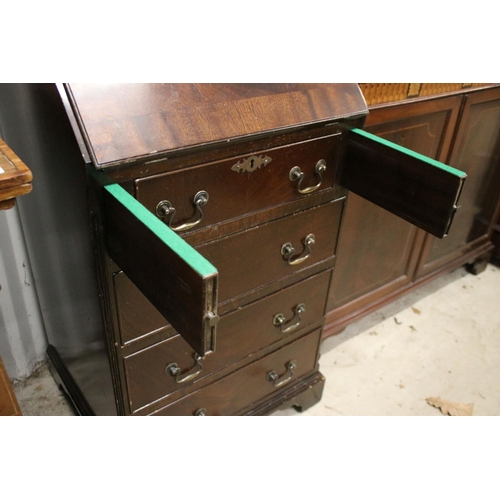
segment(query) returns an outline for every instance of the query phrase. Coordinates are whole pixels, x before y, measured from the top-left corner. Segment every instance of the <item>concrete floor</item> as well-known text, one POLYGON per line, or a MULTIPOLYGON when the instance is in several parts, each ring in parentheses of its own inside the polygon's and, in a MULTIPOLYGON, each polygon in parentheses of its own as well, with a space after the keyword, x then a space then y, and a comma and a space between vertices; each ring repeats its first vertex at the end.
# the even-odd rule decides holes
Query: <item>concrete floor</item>
MULTIPOLYGON (((328 339, 323 343, 320 369, 327 379, 322 401, 304 413, 299 413, 292 409, 276 412, 275 416, 360 415, 426 415, 443 416, 440 410, 427 404, 426 398, 436 397, 462 404, 473 404, 473 415, 500 415, 500 268, 491 264, 478 276, 470 275, 462 268, 440 278, 350 326, 341 334, 328 339)), ((14 389, 24 415, 74 415, 73 410, 55 384, 45 365, 25 382, 15 384, 14 389)))
POLYGON ((72 405, 68 400, 66 396, 57 386, 50 372, 47 363, 37 369, 27 380, 13 383, 13 388, 21 410, 24 416, 75 416, 75 412, 72 405))

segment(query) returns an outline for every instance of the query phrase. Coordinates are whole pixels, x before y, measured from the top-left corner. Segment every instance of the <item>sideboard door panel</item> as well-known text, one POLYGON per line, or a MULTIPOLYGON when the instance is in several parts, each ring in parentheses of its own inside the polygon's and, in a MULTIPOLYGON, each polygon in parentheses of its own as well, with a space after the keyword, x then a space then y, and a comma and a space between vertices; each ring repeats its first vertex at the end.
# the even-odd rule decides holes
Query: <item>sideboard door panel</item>
POLYGON ((114 184, 104 187, 107 245, 110 256, 138 288, 183 337, 200 356, 215 350, 215 332, 218 319, 217 312, 217 291, 218 273, 215 267, 165 225, 119 185, 114 184))
POLYGON ((407 281, 412 273, 410 268, 412 252, 417 231, 415 227, 402 219, 353 193, 349 193, 338 253, 338 260, 331 289, 329 308, 337 307, 388 285, 390 289, 407 281))
POLYGON ((441 240, 428 235, 423 264, 419 272, 421 275, 431 273, 447 262, 459 257, 478 246, 488 241, 491 221, 496 209, 500 182, 500 88, 468 95, 449 164, 466 172, 468 177, 460 202, 460 207, 447 239, 441 240))
MULTIPOLYGON (((340 330, 348 322, 379 304, 410 282, 415 272, 424 233, 411 224, 350 191, 342 226, 335 272, 329 296, 328 335, 340 330)), ((368 131, 379 136, 430 157, 442 161, 447 158, 462 99, 458 96, 430 102, 395 106, 371 110, 365 126, 368 131)))

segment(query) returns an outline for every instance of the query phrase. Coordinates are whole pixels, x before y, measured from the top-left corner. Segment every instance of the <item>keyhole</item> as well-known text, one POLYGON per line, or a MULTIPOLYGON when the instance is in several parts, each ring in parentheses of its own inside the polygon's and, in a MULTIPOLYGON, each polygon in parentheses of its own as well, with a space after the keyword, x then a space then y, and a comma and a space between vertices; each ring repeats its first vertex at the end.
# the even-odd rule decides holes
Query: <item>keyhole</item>
POLYGON ((253 169, 254 165, 254 159, 251 159, 250 165, 250 169, 253 169))

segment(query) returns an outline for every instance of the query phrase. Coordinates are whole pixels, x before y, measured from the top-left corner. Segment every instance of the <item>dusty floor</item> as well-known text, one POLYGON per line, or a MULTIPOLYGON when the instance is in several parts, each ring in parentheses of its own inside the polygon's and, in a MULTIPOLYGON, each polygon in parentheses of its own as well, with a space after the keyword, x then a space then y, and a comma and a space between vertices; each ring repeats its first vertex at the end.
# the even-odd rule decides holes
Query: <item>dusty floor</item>
POLYGON ((22 382, 15 382, 13 386, 19 405, 24 416, 74 416, 75 412, 72 405, 67 399, 66 395, 58 388, 50 372, 47 363, 40 367, 26 380, 22 382))
MULTIPOLYGON (((462 268, 442 277, 350 326, 341 334, 328 339, 323 343, 320 369, 327 379, 322 401, 304 413, 298 413, 293 409, 276 412, 276 416, 341 415, 442 415, 441 411, 425 402, 429 398, 436 397, 462 404, 473 404, 473 415, 500 415, 500 268, 491 264, 478 276, 470 275, 462 268)), ((15 384, 15 390, 23 415, 74 415, 73 410, 55 384, 45 365, 27 381, 15 384)))

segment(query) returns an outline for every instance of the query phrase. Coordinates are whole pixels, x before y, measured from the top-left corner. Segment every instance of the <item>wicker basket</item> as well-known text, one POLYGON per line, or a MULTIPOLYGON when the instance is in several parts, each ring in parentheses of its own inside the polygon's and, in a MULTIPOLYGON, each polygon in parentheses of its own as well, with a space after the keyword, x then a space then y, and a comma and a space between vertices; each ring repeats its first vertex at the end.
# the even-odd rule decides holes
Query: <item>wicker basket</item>
POLYGON ((479 83, 380 83, 360 83, 359 85, 367 102, 368 106, 391 102, 401 101, 410 98, 420 97, 443 94, 461 90, 486 86, 489 84, 479 83))

